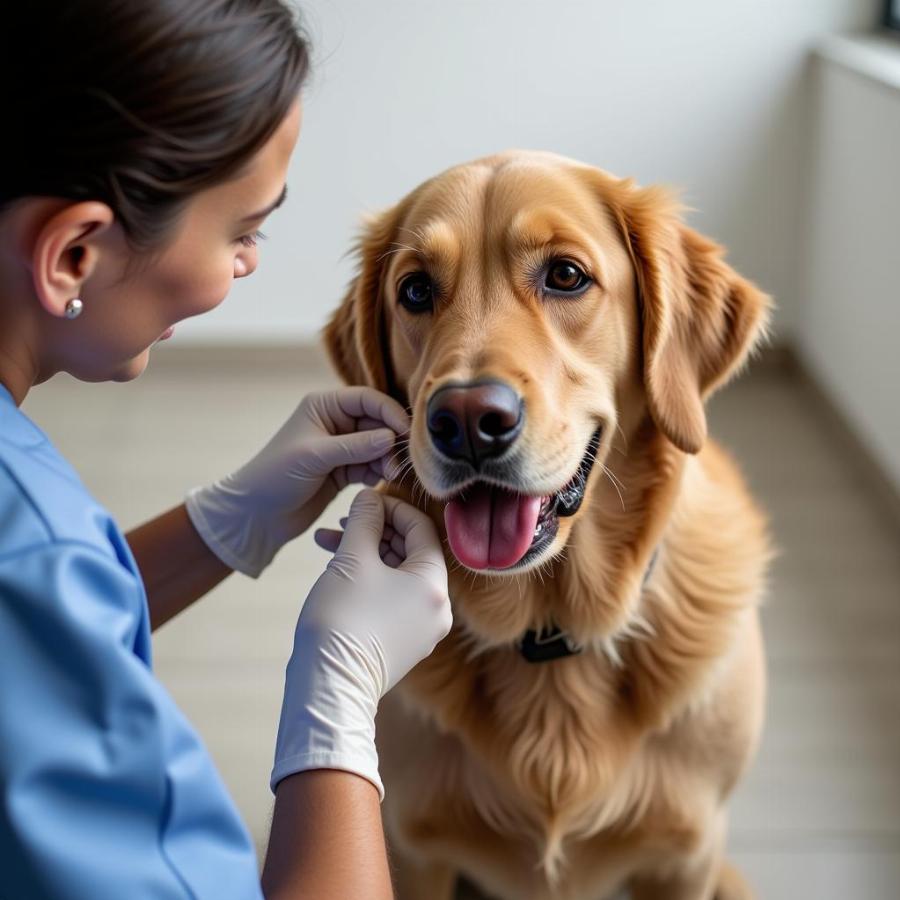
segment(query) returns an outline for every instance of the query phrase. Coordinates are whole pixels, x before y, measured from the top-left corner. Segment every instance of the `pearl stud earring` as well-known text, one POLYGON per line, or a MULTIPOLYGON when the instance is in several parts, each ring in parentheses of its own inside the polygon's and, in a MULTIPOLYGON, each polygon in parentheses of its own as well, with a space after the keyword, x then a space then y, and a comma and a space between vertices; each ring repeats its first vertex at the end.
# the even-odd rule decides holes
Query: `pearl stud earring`
POLYGON ((83 312, 83 304, 82 300, 76 297, 68 301, 65 308, 65 316, 69 319, 77 318, 83 312))

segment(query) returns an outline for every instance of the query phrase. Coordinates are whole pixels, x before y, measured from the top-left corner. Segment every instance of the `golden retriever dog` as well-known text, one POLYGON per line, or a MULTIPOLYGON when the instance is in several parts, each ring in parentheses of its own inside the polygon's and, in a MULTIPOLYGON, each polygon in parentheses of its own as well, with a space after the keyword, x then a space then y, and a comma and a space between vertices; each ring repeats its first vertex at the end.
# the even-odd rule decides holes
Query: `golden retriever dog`
POLYGON ((764 668, 758 613, 769 553, 766 523, 729 456, 708 437, 703 401, 741 366, 764 332, 771 300, 723 262, 723 249, 686 226, 670 194, 546 152, 507 152, 456 167, 428 181, 364 227, 358 275, 324 333, 330 356, 346 383, 374 385, 408 407, 413 425, 401 451, 403 474, 385 489, 427 508, 445 542, 455 623, 449 636, 383 700, 378 723, 379 754, 387 792, 384 811, 400 900, 451 900, 461 874, 490 896, 504 900, 600 900, 626 888, 638 900, 730 900, 752 894, 724 857, 728 797, 754 751, 763 718, 764 668))

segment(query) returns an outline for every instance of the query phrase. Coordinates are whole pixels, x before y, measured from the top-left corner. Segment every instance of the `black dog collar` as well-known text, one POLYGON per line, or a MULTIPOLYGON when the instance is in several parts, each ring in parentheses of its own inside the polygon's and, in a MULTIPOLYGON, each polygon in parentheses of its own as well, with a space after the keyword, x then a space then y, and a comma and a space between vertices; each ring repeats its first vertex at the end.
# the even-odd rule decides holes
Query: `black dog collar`
MULTIPOLYGON (((554 624, 551 628, 538 631, 528 630, 518 645, 518 649, 525 660, 530 663, 538 663, 550 661, 580 653, 582 648, 575 643, 573 639, 554 624)), ((659 551, 657 547, 651 558, 643 580, 645 587, 654 568, 659 551)))
POLYGON ((525 660, 531 663, 546 662, 581 652, 581 648, 575 644, 567 634, 554 625, 551 629, 544 629, 540 631, 531 630, 527 631, 519 645, 520 652, 525 660))

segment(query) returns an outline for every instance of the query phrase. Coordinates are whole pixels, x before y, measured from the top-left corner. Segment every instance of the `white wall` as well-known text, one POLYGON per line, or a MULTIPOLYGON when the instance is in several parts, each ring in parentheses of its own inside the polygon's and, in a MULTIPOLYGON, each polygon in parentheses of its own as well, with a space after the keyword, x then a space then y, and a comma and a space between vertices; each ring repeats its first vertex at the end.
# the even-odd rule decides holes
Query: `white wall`
POLYGON ((180 327, 178 341, 291 341, 314 337, 351 276, 351 261, 343 258, 362 212, 390 204, 426 177, 461 161, 511 147, 547 148, 622 174, 683 187, 694 225, 730 246, 733 264, 777 296, 781 332, 790 333, 795 325, 800 182, 804 164, 809 50, 823 33, 868 26, 876 20, 881 0, 426 0, 306 0, 302 3, 315 47, 315 71, 307 92, 304 128, 290 176, 290 200, 271 220, 258 274, 237 286, 226 304, 208 316, 180 327))
POLYGON ((862 41, 831 41, 824 49, 816 73, 808 216, 797 338, 803 361, 900 492, 900 39, 892 42, 862 41))

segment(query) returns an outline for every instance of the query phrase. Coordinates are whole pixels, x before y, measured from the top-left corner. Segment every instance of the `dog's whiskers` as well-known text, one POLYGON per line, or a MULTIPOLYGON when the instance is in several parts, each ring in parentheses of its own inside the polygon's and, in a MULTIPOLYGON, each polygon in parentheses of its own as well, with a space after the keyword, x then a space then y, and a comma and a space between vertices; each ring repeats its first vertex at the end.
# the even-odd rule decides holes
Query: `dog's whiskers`
POLYGON ((618 486, 623 490, 621 491, 627 491, 627 489, 623 482, 618 478, 612 470, 607 467, 608 466, 603 465, 604 469, 611 479, 613 479, 618 486))
POLYGON ((628 452, 628 443, 627 438, 619 423, 620 422, 616 422, 616 431, 621 435, 624 445, 625 449, 623 450, 615 447, 615 443, 611 444, 612 448, 617 450, 623 456, 627 456, 628 452))
POLYGON ((621 503, 622 511, 625 513, 626 509, 622 492, 619 487, 618 479, 613 474, 606 465, 601 464, 604 473, 609 479, 617 493, 621 503))

